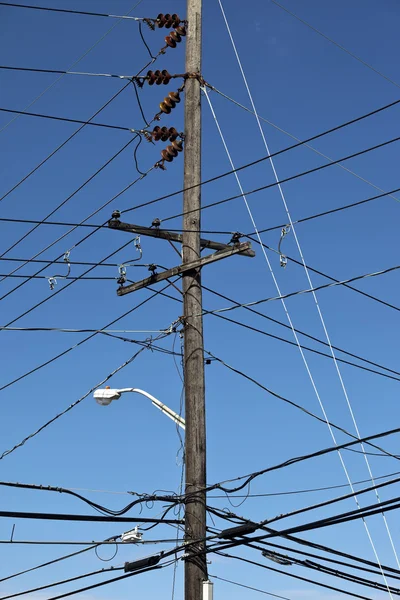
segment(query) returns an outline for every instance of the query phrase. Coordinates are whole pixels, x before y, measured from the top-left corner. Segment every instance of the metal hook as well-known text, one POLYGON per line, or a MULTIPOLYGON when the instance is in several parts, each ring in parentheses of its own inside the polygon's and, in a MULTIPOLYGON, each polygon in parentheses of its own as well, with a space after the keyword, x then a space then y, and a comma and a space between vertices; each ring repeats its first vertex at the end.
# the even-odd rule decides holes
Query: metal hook
POLYGON ((278 245, 278 251, 280 255, 280 266, 284 269, 287 265, 287 258, 281 251, 281 245, 283 241, 283 240, 290 231, 291 229, 290 223, 282 228, 281 233, 280 239, 278 245))
POLYGON ((70 250, 69 250, 65 252, 63 259, 66 264, 67 262, 67 271, 66 275, 54 275, 50 277, 47 277, 50 289, 52 291, 57 283, 57 279, 66 279, 70 274, 71 268, 71 264, 69 259, 70 255, 70 250))

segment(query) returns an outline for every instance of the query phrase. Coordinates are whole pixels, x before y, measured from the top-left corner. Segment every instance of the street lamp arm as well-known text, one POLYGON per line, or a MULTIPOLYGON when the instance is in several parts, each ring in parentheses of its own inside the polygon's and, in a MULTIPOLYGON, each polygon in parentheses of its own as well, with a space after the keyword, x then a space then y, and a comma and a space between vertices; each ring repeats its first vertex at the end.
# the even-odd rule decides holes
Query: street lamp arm
POLYGON ((170 408, 159 400, 147 392, 138 388, 125 388, 119 390, 120 393, 129 392, 139 393, 144 396, 151 400, 152 404, 181 427, 185 431, 185 419, 175 412, 170 408))

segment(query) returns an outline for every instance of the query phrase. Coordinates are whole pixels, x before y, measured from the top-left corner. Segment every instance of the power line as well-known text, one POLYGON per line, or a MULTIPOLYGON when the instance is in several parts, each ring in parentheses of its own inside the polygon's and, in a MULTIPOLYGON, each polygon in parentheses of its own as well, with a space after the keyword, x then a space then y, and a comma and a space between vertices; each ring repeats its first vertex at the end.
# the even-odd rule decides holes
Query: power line
POLYGON ((110 572, 123 570, 124 567, 107 567, 109 568, 104 568, 70 578, 52 583, 44 585, 34 588, 11 594, 6 596, 2 596, 2 600, 6 600, 24 595, 40 591, 75 581, 101 574, 110 572))
MULTIPOLYGON (((374 201, 374 200, 389 196, 395 193, 400 191, 400 188, 396 188, 396 189, 371 197, 340 207, 312 215, 293 221, 295 225, 312 220, 318 218, 339 212, 374 201)), ((287 222, 282 224, 258 230, 259 233, 265 233, 276 230, 281 229, 287 225, 287 222)), ((249 237, 249 235, 254 235, 254 232, 252 232, 248 235, 246 234, 242 237, 249 237)))
POLYGON ((25 437, 11 448, 2 452, 0 455, 0 460, 1 460, 16 450, 24 445, 31 439, 36 436, 49 426, 74 408, 86 398, 96 389, 101 386, 115 374, 133 362, 139 354, 147 348, 143 347, 133 355, 119 367, 113 371, 105 378, 100 382, 98 383, 82 396, 71 404, 65 409, 57 414, 33 432, 25 437))
MULTIPOLYGON (((60 353, 21 375, 15 379, 1 386, 0 391, 1 391, 11 386, 55 361, 64 356, 93 338, 99 333, 106 333, 106 335, 112 335, 101 330, 97 332, 97 330, 92 333, 60 353)), ((167 289, 172 284, 169 284, 160 290, 155 292, 150 296, 112 321, 103 328, 106 329, 126 316, 132 313, 158 295, 163 295, 163 290, 167 289)), ((138 344, 143 346, 143 348, 147 348, 152 345, 152 341, 148 340, 143 342, 137 342, 138 344)), ((134 343, 137 343, 132 340, 128 340, 134 343)), ((0 331, 5 329, 0 327, 0 331)), ((165 333, 161 335, 167 335, 167 331, 165 333)))
MULTIPOLYGON (((342 284, 347 288, 378 303, 393 309, 397 311, 400 311, 399 307, 364 291, 349 285, 342 284)), ((341 281, 321 271, 306 265, 308 270, 313 272, 326 278, 334 282, 339 283, 341 281)), ((254 242, 271 251, 279 254, 279 252, 269 246, 250 236, 246 236, 254 242)), ((288 260, 300 266, 303 266, 303 263, 287 255, 284 255, 288 260)))
POLYGON ((215 575, 209 574, 209 577, 228 583, 247 589, 261 593, 272 597, 281 599, 286 600, 290 600, 289 598, 285 596, 279 595, 273 593, 240 583, 220 577, 215 575))
MULTIPOLYGON (((344 161, 352 159, 370 152, 387 146, 400 140, 400 136, 399 136, 379 144, 341 158, 329 163, 324 164, 309 170, 301 172, 291 176, 264 186, 245 192, 244 195, 247 196, 297 179, 322 170, 344 161)), ((202 206, 202 210, 227 203, 239 198, 244 197, 242 193, 208 204, 202 206)), ((175 194, 170 194, 141 205, 121 211, 121 214, 140 208, 169 197, 175 194)), ((162 222, 168 221, 182 216, 186 214, 190 214, 190 211, 186 211, 185 213, 181 213, 162 219, 162 222)), ((246 168, 254 163, 240 167, 234 171, 229 172, 229 174, 239 171, 242 168, 246 168)), ((270 159, 272 156, 276 156, 277 153, 273 153, 265 158, 258 160, 263 160, 270 159)), ((177 193, 180 193, 184 190, 182 190, 177 193)))
MULTIPOLYGON (((254 115, 260 120, 266 123, 278 131, 301 143, 301 139, 271 121, 260 115, 256 112, 237 101, 232 98, 215 87, 208 84, 208 87, 213 91, 248 113, 254 115)), ((385 190, 359 174, 344 165, 338 163, 336 166, 344 171, 377 190, 384 192, 385 190)), ((307 143, 303 143, 304 146, 319 156, 329 161, 334 161, 331 157, 315 148, 315 147, 307 143)), ((400 202, 399 199, 390 193, 389 196, 397 202, 400 202)))
POLYGON ((247 306, 252 306, 276 300, 284 299, 329 288, 350 283, 364 279, 382 275, 399 270, 400 264, 380 271, 364 274, 345 280, 327 284, 323 284, 319 286, 285 294, 284 295, 267 298, 252 302, 225 308, 217 309, 207 312, 215 314, 228 311, 247 306))
MULTIPOLYGON (((400 103, 400 99, 395 102, 380 108, 337 126, 334 127, 309 138, 275 152, 256 160, 211 178, 203 181, 199 185, 205 185, 237 172, 255 165, 294 149, 302 146, 311 141, 318 139, 362 120, 389 108, 393 105, 400 103)), ((121 212, 120 214, 156 203, 182 193, 194 187, 198 187, 198 185, 189 188, 184 188, 142 204, 130 209, 121 212)), ((329 164, 333 165, 353 157, 353 156, 335 161, 333 161, 329 164)), ((212 90, 212 85, 208 87, 212 90)))
POLYGON ((47 520, 72 521, 89 522, 113 522, 160 523, 174 525, 180 525, 184 523, 184 520, 170 519, 157 519, 141 517, 120 517, 109 515, 89 515, 69 514, 53 513, 31 512, 7 511, 0 511, 0 518, 19 518, 24 519, 47 520))
MULTIPOLYGON (((245 328, 289 344, 297 346, 298 345, 294 342, 255 327, 223 316, 224 320, 245 328)), ((333 348, 342 353, 379 368, 387 371, 392 374, 400 376, 400 372, 393 370, 378 363, 365 358, 336 346, 333 348)), ((243 307, 248 311, 287 329, 291 329, 291 327, 283 322, 249 307, 243 307)), ((208 287, 203 285, 203 289, 211 293, 228 301, 235 303, 236 306, 241 307, 241 303, 208 287)), ((386 375, 372 369, 370 369, 344 359, 338 359, 343 363, 384 376, 386 375)), ((327 346, 328 344, 322 340, 303 331, 295 328, 295 332, 321 344, 327 346)), ((303 349, 331 359, 331 355, 312 348, 301 345, 303 349)), ((213 314, 211 315, 222 317, 216 313, 205 311, 204 315, 213 314)), ((398 380, 397 377, 388 376, 392 379, 398 380)))
MULTIPOLYGON (((320 422, 328 425, 333 428, 342 432, 356 440, 362 439, 355 436, 343 428, 324 418, 320 417, 299 404, 271 390, 252 377, 240 370, 230 365, 210 352, 205 350, 205 351, 211 358, 224 366, 233 372, 243 377, 254 384, 258 387, 274 397, 300 410, 320 422)), ((396 459, 400 460, 398 456, 390 453, 378 446, 366 442, 370 445, 384 453, 386 455, 396 459)), ((339 450, 342 446, 338 446, 339 450)))
MULTIPOLYGON (((119 19, 98 39, 76 60, 70 65, 69 70, 70 70, 78 64, 96 47, 114 30, 123 19, 119 19)), ((25 107, 25 111, 29 109, 32 106, 41 98, 58 82, 64 77, 64 75, 60 75, 48 86, 32 101, 25 107)), ((12 119, 5 124, 0 130, 0 133, 6 129, 10 124, 20 117, 20 115, 15 115, 12 119)), ((138 5, 140 5, 143 0, 138 0, 133 6, 126 14, 127 17, 138 5)))
POLYGON ((316 33, 330 42, 350 56, 387 81, 399 88, 400 88, 399 84, 393 80, 355 54, 350 51, 346 48, 325 34, 297 15, 275 0, 271 0, 271 2, 296 19, 305 25, 316 33))
POLYGON ((73 123, 82 124, 105 128, 126 131, 133 133, 137 130, 131 128, 109 124, 88 122, 83 120, 72 119, 64 117, 54 116, 42 114, 3 108, 0 108, 0 112, 2 112, 20 115, 24 115, 33 117, 42 118, 59 121, 73 123))
MULTIPOLYGON (((147 19, 142 18, 125 15, 119 15, 104 13, 98 13, 68 9, 55 8, 51 7, 45 7, 19 4, 1 1, 0 5, 11 7, 29 9, 42 11, 53 12, 65 13, 82 15, 91 16, 104 17, 129 20, 138 21, 143 21, 147 19)), ((156 19, 151 19, 149 20, 153 21, 156 19)))

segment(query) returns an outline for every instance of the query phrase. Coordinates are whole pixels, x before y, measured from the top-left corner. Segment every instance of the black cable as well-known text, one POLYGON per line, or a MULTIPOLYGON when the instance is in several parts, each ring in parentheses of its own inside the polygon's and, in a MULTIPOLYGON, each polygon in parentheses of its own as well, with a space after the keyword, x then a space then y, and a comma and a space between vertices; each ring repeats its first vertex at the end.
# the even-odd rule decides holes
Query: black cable
MULTIPOLYGON (((275 152, 250 163, 248 163, 237 168, 223 173, 207 180, 202 181, 200 184, 186 188, 184 188, 142 204, 127 210, 133 210, 147 206, 182 193, 189 190, 218 180, 228 175, 233 174, 247 168, 255 165, 303 145, 355 123, 389 108, 400 102, 400 100, 395 101, 395 102, 357 118, 349 121, 304 140, 275 152)), ((342 161, 337 161, 329 164, 335 164, 342 161)))
POLYGON ((12 482, 0 481, 0 486, 21 489, 26 489, 39 491, 52 492, 69 495, 84 502, 92 508, 112 516, 121 516, 125 514, 135 506, 148 501, 153 502, 159 501, 176 503, 177 499, 170 495, 166 496, 166 495, 161 496, 154 494, 141 494, 138 498, 119 510, 113 510, 94 502, 82 495, 69 489, 65 488, 46 485, 46 486, 41 485, 12 482))
POLYGON ((368 443, 372 440, 390 436, 400 432, 400 428, 395 428, 354 440, 315 451, 311 453, 290 458, 285 461, 255 472, 242 476, 208 485, 203 490, 207 492, 218 489, 230 494, 240 490, 244 488, 254 479, 269 472, 277 470, 314 458, 320 457, 354 445, 360 443, 368 443), (243 483, 233 488, 228 488, 221 484, 241 480, 246 479, 243 483))
MULTIPOLYGON (((335 489, 339 489, 348 488, 348 484, 338 484, 340 485, 326 486, 313 488, 294 490, 282 492, 274 492, 255 494, 237 495, 233 495, 233 498, 248 498, 269 497, 289 495, 296 495, 301 494, 318 492, 331 490, 335 489)), ((400 475, 400 471, 396 471, 387 475, 383 475, 378 477, 374 477, 375 481, 397 475, 400 475)), ((371 480, 371 478, 353 482, 353 486, 365 483, 369 483, 371 480)), ((209 498, 217 499, 216 498, 226 499, 226 494, 221 495, 208 495, 208 499, 209 498)))
POLYGON ((41 520, 73 521, 86 522, 115 522, 138 523, 142 523, 180 525, 184 524, 184 520, 170 519, 159 519, 140 517, 121 517, 109 515, 105 516, 101 515, 85 515, 53 513, 31 512, 9 511, 0 511, 0 518, 13 518, 41 520))
MULTIPOLYGON (((342 285, 347 288, 359 294, 383 305, 393 309, 397 311, 400 311, 399 307, 395 305, 381 299, 371 294, 365 292, 353 286, 343 283, 342 285)), ((341 281, 323 272, 313 268, 306 265, 306 268, 310 271, 322 276, 334 282, 339 283, 341 281)), ((254 238, 251 236, 246 236, 254 242, 273 252, 275 252, 273 248, 270 247, 263 243, 260 243, 258 239, 254 238)), ((304 268, 303 263, 285 254, 285 256, 289 261, 294 263, 304 268)))
MULTIPOLYGON (((400 595, 400 589, 390 586, 386 583, 383 584, 378 582, 353 573, 349 573, 345 571, 336 569, 326 565, 306 559, 306 560, 297 558, 289 555, 283 555, 279 553, 263 550, 263 548, 255 544, 251 543, 247 546, 261 552, 267 559, 278 562, 279 560, 288 561, 292 564, 310 569, 360 585, 373 588, 377 590, 388 591, 397 595, 400 595)), ((384 574, 378 572, 377 574, 386 578, 384 574)), ((347 565, 348 568, 353 568, 352 565, 347 565)))
MULTIPOLYGON (((20 576, 25 574, 51 565, 84 553, 96 548, 100 544, 95 544, 93 545, 57 558, 24 570, 2 578, 0 579, 0 583, 20 576)), ((105 541, 114 541, 118 536, 106 539, 105 541)))
POLYGON ((211 579, 215 579, 232 584, 237 586, 264 594, 269 596, 283 600, 292 600, 286 596, 279 595, 271 592, 268 592, 264 590, 250 586, 231 580, 226 579, 215 575, 209 574, 209 577, 211 577, 211 579))
MULTIPOLYGON (((48 360, 13 380, 0 387, 0 391, 1 391, 14 384, 55 361, 64 356, 76 348, 82 345, 97 335, 101 330, 92 333, 77 343, 48 360)), ((101 329, 106 329, 126 316, 127 316, 145 304, 158 295, 162 295, 163 291, 171 285, 168 283, 165 287, 158 291, 156 291, 150 296, 112 321, 101 329)))
POLYGON ((3 195, 0 198, 0 202, 3 200, 16 189, 33 174, 40 168, 53 156, 72 139, 89 123, 103 110, 117 97, 131 84, 129 82, 124 86, 117 92, 98 110, 83 124, 72 134, 44 159, 26 175, 3 195))
MULTIPOLYGON (((378 569, 382 575, 382 570, 386 572, 385 575, 398 579, 400 575, 400 570, 386 565, 368 560, 353 554, 349 554, 342 551, 301 538, 293 535, 286 534, 281 536, 282 537, 292 542, 308 548, 312 548, 330 554, 344 558, 357 563, 378 569)), ((233 520, 222 511, 217 511, 208 506, 208 510, 212 510, 216 516, 231 522, 233 520)), ((279 536, 281 535, 279 530, 274 529, 270 527, 261 527, 266 531, 273 533, 279 536)), ((266 546, 280 547, 274 544, 260 540, 256 540, 260 543, 266 546)), ((248 520, 237 515, 234 515, 237 520, 244 523, 248 523, 248 520)), ((304 553, 301 550, 297 551, 291 548, 289 550, 300 553, 304 553)), ((324 560, 330 560, 320 556, 317 558, 324 560)), ((354 568, 359 568, 358 565, 354 565, 354 568)))
MULTIPOLYGON (((367 493, 371 491, 375 491, 384 487, 400 482, 400 477, 377 484, 375 484, 366 488, 337 497, 305 507, 286 513, 281 514, 268 521, 268 523, 272 523, 287 517, 293 516, 307 512, 311 510, 315 510, 351 498, 357 497, 363 494, 367 493)), ((372 477, 370 481, 373 481, 372 477)))
POLYGON ((290 298, 295 296, 302 295, 317 291, 324 289, 345 285, 357 281, 368 278, 376 277, 390 273, 400 269, 400 265, 396 265, 376 272, 359 275, 342 281, 336 280, 334 283, 324 284, 311 288, 307 288, 302 290, 299 290, 278 296, 266 298, 252 302, 241 304, 226 308, 213 310, 206 312, 215 314, 221 312, 226 312, 246 306, 253 306, 275 300, 280 300, 290 298))
POLYGON ((63 9, 50 7, 46 7, 27 5, 1 1, 0 4, 4 6, 21 8, 52 12, 56 12, 74 14, 84 15, 91 16, 106 17, 139 21, 144 20, 137 17, 133 17, 125 15, 124 16, 104 13, 98 13, 68 9, 63 9))
MULTIPOLYGON (((87 122, 82 120, 73 119, 56 116, 44 115, 46 114, 33 113, 25 111, 21 111, 3 108, 0 108, 0 112, 4 112, 9 113, 47 119, 65 122, 73 123, 82 124, 105 128, 117 130, 128 131, 133 133, 132 129, 127 127, 120 126, 108 124, 87 122)), ((60 73, 64 74, 68 72, 56 71, 50 71, 49 72, 60 73)), ((0 67, 0 69, 5 67, 0 67)))
MULTIPOLYGON (((80 277, 78 276, 61 276, 59 275, 55 277, 55 279, 70 280, 91 281, 95 280, 99 280, 116 281, 117 277, 99 276, 80 277)), ((0 277, 9 278, 15 278, 30 279, 28 280, 35 279, 49 279, 49 276, 31 274, 27 274, 23 275, 19 274, 0 274, 0 277)))
MULTIPOLYGON (((355 440, 352 444, 361 443, 364 438, 360 438, 352 434, 343 428, 326 419, 315 414, 299 404, 273 391, 262 384, 255 379, 243 372, 229 365, 221 359, 217 357, 205 349, 205 353, 209 355, 214 360, 221 364, 230 370, 250 381, 258 387, 274 397, 300 410, 320 422, 344 433, 355 440)), ((367 442, 367 444, 378 450, 388 456, 397 460, 400 460, 399 456, 393 454, 374 444, 367 442)), ((243 485, 234 490, 228 490, 228 494, 247 486, 243 485)), ((342 446, 338 446, 332 447, 339 450, 342 446)), ((206 488, 210 490, 215 488, 206 488)), ((252 477, 248 480, 251 481, 252 477)), ((219 488, 225 490, 224 488, 219 488)))
MULTIPOLYGON (((272 188, 322 170, 327 168, 373 151, 387 146, 400 140, 400 136, 387 140, 387 141, 346 156, 339 159, 299 173, 249 191, 242 193, 208 204, 202 206, 201 210, 221 205, 239 198, 243 198, 243 196, 248 196, 261 191, 272 188)), ((194 209, 162 219, 162 222, 168 221, 194 212, 194 209)), ((121 214, 143 207, 145 205, 144 204, 121 211, 121 214)), ((155 201, 151 201, 145 204, 147 206, 155 201)))
MULTIPOLYGON (((55 261, 40 259, 32 259, 8 257, 4 258, 0 257, 0 261, 11 262, 17 262, 34 263, 45 264, 49 266, 55 264, 60 264, 64 265, 66 264, 64 260, 55 260, 55 261)), ((71 264, 78 266, 98 266, 98 263, 92 262, 78 261, 74 260, 71 264)), ((118 268, 122 263, 102 263, 101 266, 104 267, 109 267, 118 268)), ((133 264, 129 267, 142 267, 147 268, 151 265, 147 264, 133 264)), ((160 264, 156 266, 160 269, 160 264)), ((7 277, 11 276, 11 274, 8 274, 7 277)))
POLYGON ((125 574, 121 576, 99 583, 72 591, 47 599, 48 600, 59 600, 66 597, 94 589, 106 585, 137 575, 151 571, 163 568, 165 567, 162 565, 158 565, 150 567, 129 573, 125 574))
MULTIPOLYGON (((290 345, 298 347, 297 343, 249 325, 213 312, 206 311, 202 314, 206 315, 210 314, 214 316, 247 329, 277 340, 281 341, 290 345)), ((400 381, 398 377, 377 371, 374 369, 369 368, 338 357, 335 357, 337 361, 393 380, 400 381)), ((334 349, 356 358, 362 360, 370 364, 374 364, 380 368, 393 372, 392 370, 385 367, 344 350, 332 346, 334 349)), ((333 360, 332 355, 307 346, 301 345, 302 349, 333 360)), ((324 345, 328 345, 327 343, 297 329, 295 329, 296 332, 306 336, 324 345)), ((291 328, 284 323, 282 323, 261 313, 256 312, 261 316, 289 328, 291 328)), ((213 293, 213 291, 203 286, 203 288, 213 293)), ((235 302, 233 299, 229 301, 235 302)))
POLYGON ((295 579, 316 585, 320 587, 351 596, 357 598, 364 600, 372 600, 374 599, 359 594, 320 582, 285 571, 256 562, 246 558, 237 556, 223 552, 216 551, 217 554, 225 557, 232 558, 251 564, 258 566, 267 570, 282 574, 295 579))
MULTIPOLYGON (((346 562, 308 552, 307 551, 294 549, 290 547, 272 543, 266 542, 258 542, 267 548, 270 547, 292 552, 300 555, 318 559, 333 564, 337 564, 346 567, 377 575, 382 575, 382 571, 378 569, 372 569, 358 565, 351 564, 348 562, 346 562)), ((400 575, 385 573, 385 576, 387 576, 400 581, 400 575)))
MULTIPOLYGON (((332 209, 293 221, 294 226, 295 225, 325 216, 364 204, 390 195, 399 192, 400 188, 393 189, 395 190, 387 192, 371 197, 340 207, 332 209)), ((259 234, 268 232, 280 229, 283 227, 287 226, 287 222, 283 224, 274 226, 258 230, 259 234)), ((242 237, 247 237, 251 235, 255 235, 256 232, 251 232, 250 234, 246 234, 242 237)))
POLYGON ((40 591, 68 583, 97 575, 114 571, 119 571, 124 569, 124 567, 108 567, 110 568, 105 568, 94 571, 70 578, 52 583, 44 585, 34 588, 11 594, 6 596, 2 596, 0 600, 6 600, 24 595, 40 591))
MULTIPOLYGON (((392 373, 400 376, 400 372, 396 371, 378 363, 369 360, 336 346, 331 346, 335 350, 341 352, 347 355, 362 361, 392 373)), ((292 327, 287 324, 249 307, 243 307, 250 312, 292 331, 292 327)), ((229 297, 208 287, 203 285, 203 289, 213 294, 237 305, 241 307, 240 303, 229 297)), ((329 347, 328 343, 299 329, 294 328, 295 332, 321 344, 329 347)), ((318 272, 320 275, 324 275, 325 277, 335 281, 338 281, 325 274, 318 272)), ((302 346, 305 349, 312 351, 318 352, 313 349, 302 346)), ((285 338, 277 338, 283 342, 285 338)), ((234 321, 232 322, 243 325, 244 324, 234 321)), ((322 354, 331 358, 331 355, 322 354)), ((206 310, 204 314, 210 314, 206 310)), ((261 333, 265 333, 260 330, 256 330, 261 333)), ((351 287, 346 285, 345 287, 351 287)), ((354 365, 354 363, 349 363, 354 365)))
MULTIPOLYGON (((64 200, 48 213, 42 220, 38 222, 20 238, 0 254, 0 258, 4 258, 6 254, 7 254, 30 235, 50 217, 69 201, 87 185, 101 172, 123 152, 128 147, 132 144, 137 136, 136 134, 134 137, 125 144, 105 163, 98 169, 73 192, 67 196, 64 200)), ((74 227, 71 231, 64 234, 55 241, 58 242, 76 228, 74 227)), ((46 250, 50 248, 56 242, 46 247, 46 250)), ((11 274, 20 269, 23 265, 14 270, 11 274)), ((84 219, 83 223, 88 219, 84 219)), ((32 258, 36 258, 37 254, 32 258)), ((99 227, 105 227, 103 225, 99 227)))

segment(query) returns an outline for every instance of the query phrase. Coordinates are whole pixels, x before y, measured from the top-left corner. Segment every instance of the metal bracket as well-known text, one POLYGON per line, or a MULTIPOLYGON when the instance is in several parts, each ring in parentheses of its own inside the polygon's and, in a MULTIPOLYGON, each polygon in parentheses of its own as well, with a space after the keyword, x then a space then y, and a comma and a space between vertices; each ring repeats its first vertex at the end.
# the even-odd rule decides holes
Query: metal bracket
MULTIPOLYGON (((182 234, 175 233, 162 229, 161 230, 158 224, 151 228, 133 224, 124 223, 113 217, 107 224, 111 228, 121 230, 140 235, 154 237, 182 243, 182 234)), ((201 249, 209 248, 215 250, 225 250, 233 248, 229 244, 225 244, 201 238, 200 243, 201 249)), ((240 253, 241 256, 254 257, 255 253, 253 249, 249 249, 240 253)))
POLYGON ((125 287, 121 287, 117 289, 117 295, 121 296, 138 290, 148 286, 192 270, 198 269, 204 266, 215 262, 227 257, 237 254, 252 252, 250 241, 232 246, 227 246, 223 249, 204 257, 198 259, 172 268, 166 271, 154 275, 125 287))

